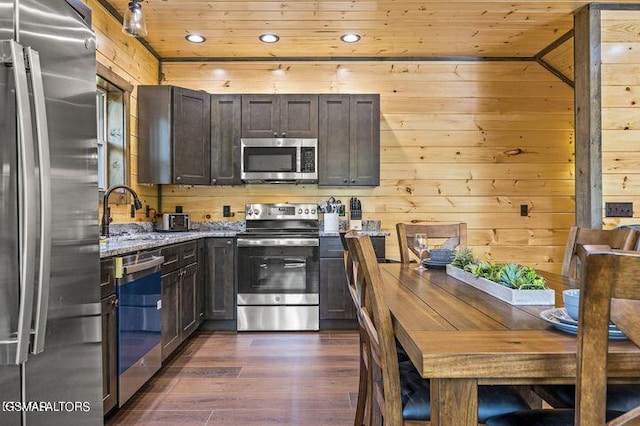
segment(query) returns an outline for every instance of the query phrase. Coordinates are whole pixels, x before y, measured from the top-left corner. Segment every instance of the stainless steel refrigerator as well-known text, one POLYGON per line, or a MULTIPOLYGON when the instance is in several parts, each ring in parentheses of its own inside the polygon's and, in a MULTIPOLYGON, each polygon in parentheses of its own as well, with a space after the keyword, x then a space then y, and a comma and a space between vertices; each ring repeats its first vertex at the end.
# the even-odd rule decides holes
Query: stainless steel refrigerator
POLYGON ((0 364, 0 425, 83 425, 102 424, 101 317, 99 286, 98 205, 97 200, 95 38, 87 22, 91 14, 81 2, 72 0, 0 0, 0 364))

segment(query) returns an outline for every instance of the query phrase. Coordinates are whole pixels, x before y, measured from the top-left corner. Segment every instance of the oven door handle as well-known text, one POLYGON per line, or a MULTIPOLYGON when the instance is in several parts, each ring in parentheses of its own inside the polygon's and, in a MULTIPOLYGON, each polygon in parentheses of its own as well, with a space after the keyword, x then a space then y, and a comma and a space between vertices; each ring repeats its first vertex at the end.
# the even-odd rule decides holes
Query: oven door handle
POLYGON ((308 247, 315 247, 319 246, 319 238, 290 238, 283 237, 279 238, 237 238, 237 247, 281 247, 285 246, 308 247))

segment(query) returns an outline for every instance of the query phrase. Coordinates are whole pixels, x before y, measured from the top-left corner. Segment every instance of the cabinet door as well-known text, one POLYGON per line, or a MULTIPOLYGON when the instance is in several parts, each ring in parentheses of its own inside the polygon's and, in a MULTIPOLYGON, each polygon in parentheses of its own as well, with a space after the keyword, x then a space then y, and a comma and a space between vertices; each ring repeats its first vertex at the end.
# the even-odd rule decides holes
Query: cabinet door
POLYGON ((380 108, 379 95, 351 95, 350 104, 350 172, 349 181, 350 185, 367 186, 378 186, 380 179, 380 108))
POLYGON ((268 138, 279 137, 280 106, 276 95, 242 95, 242 131, 241 133, 243 138, 268 138))
POLYGON ((173 158, 173 183, 180 184, 187 184, 206 185, 210 184, 210 95, 202 92, 174 87, 173 98, 173 116, 172 120, 173 130, 172 152, 173 158))
POLYGON ((198 324, 201 324, 204 320, 204 285, 205 275, 204 271, 205 269, 204 244, 204 240, 200 239, 198 242, 198 271, 196 295, 196 307, 198 314, 198 324))
POLYGON ((280 137, 295 138, 318 138, 318 95, 280 95, 280 137))
POLYGON ((318 186, 341 186, 349 184, 350 168, 350 95, 319 95, 319 125, 318 148, 318 186))
POLYGON ((210 123, 211 133, 211 185, 240 185, 240 144, 241 122, 241 95, 211 95, 211 119, 210 123))
POLYGON ((162 358, 163 362, 181 343, 181 332, 180 317, 179 313, 180 305, 179 283, 181 270, 177 270, 162 277, 161 284, 162 314, 162 326, 161 330, 162 358))
POLYGON ((320 320, 351 319, 355 319, 355 310, 354 305, 348 290, 344 266, 344 260, 341 258, 320 258, 320 283, 319 287, 320 297, 320 320))
POLYGON ((229 238, 208 238, 206 242, 205 297, 205 319, 214 320, 234 320, 236 317, 236 300, 235 247, 234 240, 229 238))
POLYGON ((100 262, 100 290, 102 299, 108 297, 116 292, 115 281, 115 276, 114 274, 115 270, 114 263, 112 257, 107 259, 102 259, 100 262))
POLYGON ((103 412, 105 416, 109 412, 117 405, 117 381, 118 377, 117 366, 117 296, 114 294, 110 296, 102 299, 101 305, 102 309, 102 359, 103 391, 103 412))
POLYGON ((181 336, 181 341, 183 341, 193 333, 198 328, 197 291, 197 277, 198 267, 197 262, 189 265, 181 270, 180 293, 180 314, 181 336))

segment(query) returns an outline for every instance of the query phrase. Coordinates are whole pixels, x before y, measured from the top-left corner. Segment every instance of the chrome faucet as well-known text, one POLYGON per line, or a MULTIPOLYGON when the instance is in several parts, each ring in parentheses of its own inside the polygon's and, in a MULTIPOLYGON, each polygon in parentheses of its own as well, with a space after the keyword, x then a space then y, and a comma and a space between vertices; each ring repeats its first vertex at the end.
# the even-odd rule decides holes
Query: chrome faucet
POLYGON ((109 196, 114 190, 122 188, 126 190, 132 194, 133 198, 133 205, 136 210, 142 209, 142 204, 137 195, 135 191, 130 187, 126 185, 115 185, 108 188, 105 192, 103 200, 103 213, 101 221, 101 235, 105 237, 109 237, 109 225, 112 220, 110 213, 110 209, 108 206, 108 200, 109 196))

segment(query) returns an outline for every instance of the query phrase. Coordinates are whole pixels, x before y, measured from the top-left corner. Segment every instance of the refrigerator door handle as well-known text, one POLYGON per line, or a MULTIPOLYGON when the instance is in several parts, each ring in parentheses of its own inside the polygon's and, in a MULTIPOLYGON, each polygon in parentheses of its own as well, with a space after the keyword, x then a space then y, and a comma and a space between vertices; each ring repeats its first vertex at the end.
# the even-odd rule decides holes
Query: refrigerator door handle
POLYGON ((35 162, 30 104, 23 47, 13 40, 0 41, 0 61, 13 69, 16 98, 18 153, 18 202, 19 218, 20 296, 16 339, 1 342, 15 347, 15 358, 6 360, 11 364, 22 364, 28 357, 29 342, 31 325, 35 274, 35 267, 36 223, 35 219, 36 209, 35 162))
POLYGON ((36 127, 35 132, 39 161, 40 209, 40 231, 39 264, 37 281, 37 286, 33 327, 34 332, 30 353, 37 354, 43 352, 46 330, 50 281, 51 257, 51 249, 52 241, 51 230, 52 204, 50 177, 51 179, 51 169, 49 139, 45 98, 43 79, 38 52, 29 47, 25 49, 28 62, 33 97, 36 127))

